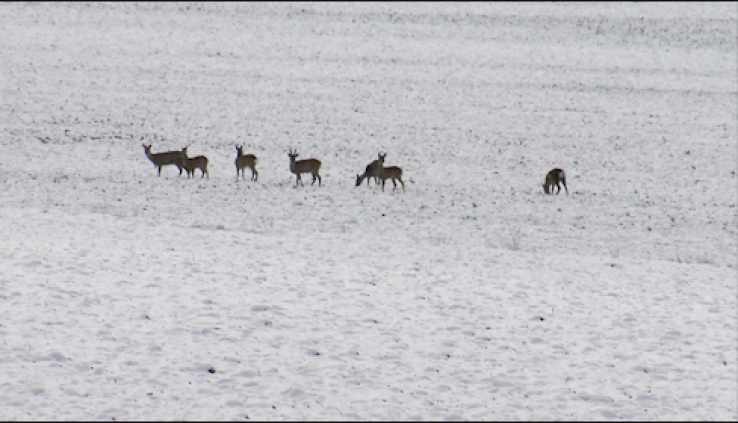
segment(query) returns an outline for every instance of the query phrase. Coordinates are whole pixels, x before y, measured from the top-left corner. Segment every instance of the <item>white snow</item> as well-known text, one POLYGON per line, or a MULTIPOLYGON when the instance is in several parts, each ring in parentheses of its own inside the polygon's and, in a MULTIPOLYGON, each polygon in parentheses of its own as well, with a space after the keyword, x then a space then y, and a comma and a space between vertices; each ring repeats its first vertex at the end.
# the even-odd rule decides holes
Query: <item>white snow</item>
POLYGON ((556 420, 737 420, 737 138, 738 6, 734 3, 90 3, 9 3, 0 4, 0 420, 342 420, 556 420), (144 141, 156 152, 189 147, 189 154, 208 156, 210 179, 187 179, 169 165, 158 178, 141 145, 144 141), (388 152, 386 166, 402 166, 407 191, 353 184, 379 151, 388 152), (287 150, 322 160, 323 186, 294 187, 287 150), (235 180, 235 144, 258 156, 259 181, 235 180), (551 167, 565 168, 570 195, 545 196, 540 185, 551 167))

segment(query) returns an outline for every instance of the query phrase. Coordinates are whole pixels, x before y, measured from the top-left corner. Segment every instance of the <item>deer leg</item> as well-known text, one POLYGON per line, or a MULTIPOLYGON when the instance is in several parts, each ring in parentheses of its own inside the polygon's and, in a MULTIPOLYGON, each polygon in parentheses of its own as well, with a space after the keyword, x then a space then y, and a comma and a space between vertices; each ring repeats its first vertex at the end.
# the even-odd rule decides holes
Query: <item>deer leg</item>
POLYGON ((251 180, 252 179, 254 181, 258 180, 258 172, 256 172, 255 168, 251 168, 252 176, 251 180))
POLYGON ((569 195, 568 190, 568 188, 565 181, 566 180, 562 181, 562 183, 564 186, 566 190, 566 194, 569 195))
POLYGON ((395 178, 392 178, 393 186, 393 191, 397 189, 397 184, 395 178))
POLYGON ((403 191, 405 191, 405 186, 403 181, 401 180, 403 179, 399 179, 399 181, 400 181, 402 185, 403 191))

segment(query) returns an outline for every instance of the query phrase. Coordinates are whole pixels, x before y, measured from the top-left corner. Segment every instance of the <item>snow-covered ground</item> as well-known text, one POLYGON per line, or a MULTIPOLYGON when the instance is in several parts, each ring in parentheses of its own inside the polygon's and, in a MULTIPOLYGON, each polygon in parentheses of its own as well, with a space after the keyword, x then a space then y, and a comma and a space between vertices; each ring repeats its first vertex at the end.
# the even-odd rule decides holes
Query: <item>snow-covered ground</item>
POLYGON ((731 3, 534 3, 200 4, 2 3, 0 14, 0 420, 181 419, 459 420, 541 419, 737 420, 737 399, 737 83, 738 5, 731 3), (210 179, 188 179, 170 165, 159 178, 140 144, 153 144, 153 152, 189 147, 189 154, 210 157, 210 179), (355 178, 380 151, 388 153, 386 164, 403 167, 406 191, 355 184, 355 178), (322 160, 323 186, 294 187, 287 150, 322 160), (235 180, 235 144, 258 156, 259 181, 235 180), (570 195, 545 196, 540 184, 553 166, 565 168, 570 195))

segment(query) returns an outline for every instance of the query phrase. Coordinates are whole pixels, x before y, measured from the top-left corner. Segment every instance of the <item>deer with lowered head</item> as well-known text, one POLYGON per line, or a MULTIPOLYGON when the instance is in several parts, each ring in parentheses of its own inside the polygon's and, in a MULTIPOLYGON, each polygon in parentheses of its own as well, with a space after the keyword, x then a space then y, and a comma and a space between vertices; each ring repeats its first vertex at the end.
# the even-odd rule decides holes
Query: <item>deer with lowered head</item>
POLYGON ((235 164, 237 171, 237 179, 241 175, 242 179, 245 179, 245 168, 249 168, 251 171, 251 180, 254 181, 258 180, 258 172, 255 168, 259 158, 252 154, 243 155, 243 146, 235 146, 237 152, 237 156, 235 160, 235 164))
POLYGON ((201 169, 201 178, 207 174, 209 180, 209 173, 207 169, 208 163, 208 158, 202 155, 191 158, 187 158, 187 148, 189 147, 184 147, 181 152, 182 158, 184 163, 184 167, 187 172, 188 178, 193 177, 196 169, 201 169))
POLYGON ((295 149, 294 153, 290 148, 288 155, 290 159, 290 171, 296 175, 296 187, 298 182, 304 187, 301 177, 301 173, 310 173, 313 177, 313 181, 311 185, 315 183, 317 178, 320 187, 322 184, 322 179, 318 172, 322 164, 318 159, 312 158, 297 161, 298 153, 295 149))
POLYGON ((179 170, 180 177, 184 167, 184 163, 181 151, 171 151, 156 153, 151 153, 151 144, 149 145, 142 144, 147 157, 158 169, 158 176, 160 176, 162 167, 168 165, 176 165, 179 170))
POLYGON ((556 193, 558 195, 561 189, 559 183, 563 184, 568 196, 568 188, 566 184, 566 176, 564 170, 559 168, 554 168, 547 173, 544 184, 542 184, 543 189, 546 194, 553 194, 553 188, 555 185, 558 189, 556 193))
POLYGON ((405 187, 404 183, 401 178, 402 176, 402 169, 396 166, 384 167, 384 161, 387 154, 383 154, 379 153, 379 169, 378 176, 382 183, 382 191, 384 191, 386 179, 391 179, 394 185, 393 192, 397 187, 396 179, 402 184, 403 191, 405 191, 405 187))
POLYGON ((368 178, 374 178, 376 184, 379 184, 379 180, 378 176, 379 170, 379 159, 373 161, 366 166, 364 174, 360 175, 357 175, 356 182, 356 186, 360 186, 364 179, 367 179, 367 186, 369 186, 368 178))

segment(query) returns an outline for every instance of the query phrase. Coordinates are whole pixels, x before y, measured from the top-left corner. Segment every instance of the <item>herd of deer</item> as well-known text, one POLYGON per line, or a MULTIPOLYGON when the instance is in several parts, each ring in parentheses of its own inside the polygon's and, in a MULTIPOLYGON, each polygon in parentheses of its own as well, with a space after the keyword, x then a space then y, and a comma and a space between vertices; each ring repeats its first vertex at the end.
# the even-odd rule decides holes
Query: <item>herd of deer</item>
MULTIPOLYGON (((208 161, 207 156, 187 157, 187 146, 180 151, 172 151, 156 153, 151 153, 151 145, 142 144, 147 157, 158 169, 158 175, 160 176, 162 167, 168 165, 176 165, 181 176, 183 168, 187 172, 188 178, 194 176, 196 168, 201 170, 201 178, 209 174, 207 169, 208 161)), ((382 183, 382 191, 384 191, 386 179, 390 179, 394 184, 393 190, 397 189, 397 180, 401 183, 404 192, 405 187, 402 177, 402 169, 396 166, 384 167, 385 154, 379 153, 378 158, 366 166, 364 174, 356 176, 356 186, 360 186, 365 178, 369 186, 369 178, 374 178, 376 184, 382 183)), ((289 170, 296 175, 296 187, 298 182, 304 187, 300 174, 307 173, 312 175, 313 179, 312 184, 317 180, 321 187, 322 181, 319 171, 322 164, 320 160, 312 158, 297 161, 298 153, 290 149, 288 153, 290 163, 289 170)), ((238 177, 245 179, 245 170, 247 166, 251 171, 251 181, 258 181, 258 172, 255 167, 258 161, 257 157, 252 154, 243 155, 243 146, 235 146, 237 153, 235 164, 238 177)), ((568 196, 565 172, 559 168, 554 168, 546 175, 543 187, 545 194, 553 194, 553 186, 558 187, 557 196, 561 189, 559 183, 563 184, 568 196)))

